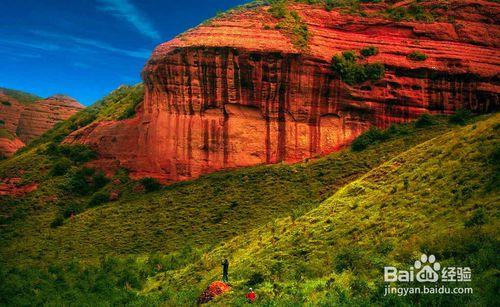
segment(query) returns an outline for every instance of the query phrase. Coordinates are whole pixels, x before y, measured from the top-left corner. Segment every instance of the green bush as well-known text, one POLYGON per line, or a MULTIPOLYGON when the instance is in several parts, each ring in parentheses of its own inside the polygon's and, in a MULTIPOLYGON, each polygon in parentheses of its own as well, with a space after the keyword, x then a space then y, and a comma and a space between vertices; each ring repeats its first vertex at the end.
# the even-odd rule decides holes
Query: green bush
POLYGON ((465 109, 457 109, 454 114, 450 116, 449 120, 451 124, 465 125, 473 116, 473 115, 469 110, 465 109))
POLYGON ((157 191, 161 189, 162 186, 158 180, 154 178, 151 178, 147 177, 149 178, 144 178, 139 181, 147 192, 157 191))
POLYGON ((401 6, 397 7, 390 7, 385 10, 385 15, 389 18, 398 21, 406 20, 407 21, 413 21, 411 20, 430 22, 434 21, 437 18, 432 13, 422 6, 413 3, 406 7, 401 6))
POLYGON ((284 0, 271 0, 270 3, 269 13, 274 17, 280 19, 285 17, 289 13, 286 5, 286 1, 284 0))
POLYGON ((360 50, 360 54, 365 57, 373 56, 378 54, 379 52, 378 48, 377 48, 373 46, 369 46, 360 50))
POLYGON ((94 207, 102 204, 108 202, 110 197, 108 192, 101 191, 103 192, 97 192, 93 195, 88 204, 89 207, 94 207))
POLYGON ((365 149, 369 146, 388 139, 389 138, 389 134, 377 128, 372 127, 372 128, 359 136, 355 139, 351 145, 351 149, 354 151, 361 151, 365 149))
POLYGON ((3 125, 1 126, 5 125, 5 121, 4 120, 0 120, 0 125, 3 125))
POLYGON ((424 54, 418 51, 414 51, 407 55, 408 59, 409 59, 413 61, 425 61, 427 58, 428 57, 424 54))
POLYGON ((357 269, 360 265, 362 260, 362 256, 360 250, 356 248, 351 247, 347 247, 339 251, 339 252, 335 257, 335 270, 340 273, 346 270, 350 270, 353 271, 357 269))
POLYGON ((65 158, 61 158, 54 163, 50 172, 51 175, 54 176, 60 176, 66 174, 67 172, 71 167, 71 162, 69 159, 65 158))
POLYGON ((379 80, 384 76, 385 72, 385 67, 383 64, 379 63, 373 63, 369 64, 365 64, 364 66, 366 74, 367 79, 374 82, 379 80))
POLYGON ((307 49, 310 36, 307 25, 308 24, 304 23, 296 11, 292 11, 288 8, 286 0, 272 0, 270 3, 270 8, 268 11, 272 16, 281 20, 276 24, 275 28, 282 31, 285 35, 289 36, 294 46, 300 49, 307 49))
POLYGON ((56 228, 63 225, 64 223, 64 218, 61 216, 59 215, 51 222, 50 227, 52 228, 56 228))
POLYGON ((249 278, 245 284, 248 287, 254 287, 257 285, 261 284, 265 280, 264 275, 259 272, 254 272, 249 278))
POLYGON ((95 170, 91 168, 84 168, 79 169, 72 173, 67 184, 67 188, 72 192, 78 195, 82 195, 82 196, 90 194, 93 190, 91 177, 95 174, 95 170))
POLYGON ((60 215, 64 218, 68 218, 72 216, 70 215, 76 215, 83 211, 85 209, 83 205, 80 203, 75 201, 71 201, 69 202, 60 204, 60 215))
POLYGON ((97 190, 105 186, 110 181, 106 176, 103 171, 97 171, 99 172, 95 172, 92 177, 92 181, 94 190, 97 190))
POLYGON ((431 115, 426 113, 419 116, 420 117, 416 120, 415 125, 417 128, 421 128, 434 125, 435 124, 435 120, 434 119, 431 115))
POLYGON ((86 145, 80 144, 75 144, 73 145, 61 145, 57 147, 57 152, 66 157, 70 159, 76 163, 84 163, 94 159, 98 156, 96 153, 86 145))
POLYGON ((9 106, 13 105, 10 103, 12 102, 7 101, 2 101, 2 105, 9 106))
POLYGON ((385 69, 384 65, 380 63, 362 64, 357 63, 357 57, 353 51, 344 51, 341 55, 337 55, 333 56, 332 61, 332 68, 335 73, 340 76, 341 80, 350 85, 353 85, 365 82, 369 80, 374 81, 380 80, 385 74, 385 69))
POLYGON ((468 228, 471 227, 486 224, 487 220, 487 214, 484 208, 480 208, 475 211, 474 212, 472 216, 464 223, 464 226, 468 228))

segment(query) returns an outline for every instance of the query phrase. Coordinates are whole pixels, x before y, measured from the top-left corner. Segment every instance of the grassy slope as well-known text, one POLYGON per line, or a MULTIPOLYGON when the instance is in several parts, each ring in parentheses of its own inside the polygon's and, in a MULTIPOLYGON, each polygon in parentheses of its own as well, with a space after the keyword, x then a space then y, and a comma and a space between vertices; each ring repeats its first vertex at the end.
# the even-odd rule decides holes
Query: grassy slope
POLYGON ((138 183, 122 177, 118 184, 116 179, 100 190, 105 191, 120 191, 122 197, 117 201, 87 210, 77 216, 73 222, 67 221, 59 228, 53 229, 49 226, 59 212, 59 208, 76 200, 87 202, 91 196, 71 195, 63 186, 72 172, 65 176, 53 177, 49 173, 52 164, 56 163, 58 157, 50 157, 39 148, 28 151, 0 164, 0 169, 4 164, 7 173, 13 173, 21 168, 33 170, 24 174, 25 181, 36 181, 43 182, 37 191, 20 200, 5 199, 2 211, 12 217, 4 222, 8 225, 0 235, 4 243, 0 250, 4 262, 18 261, 22 259, 25 263, 62 262, 75 257, 90 259, 97 259, 99 255, 108 254, 123 255, 156 252, 173 252, 188 244, 197 248, 207 248, 282 216, 296 216, 316 206, 331 195, 339 188, 395 155, 417 144, 441 134, 452 129, 442 117, 433 127, 415 129, 413 125, 395 130, 393 139, 360 152, 345 150, 314 161, 292 165, 262 166, 212 174, 190 182, 177 183, 158 192, 146 194, 133 192, 138 183), (18 255, 14 261, 13 255, 18 255))
POLYGON ((247 285, 255 287, 262 305, 284 304, 288 305, 303 304, 319 305, 340 304, 376 304, 413 303, 493 305, 498 291, 499 238, 498 205, 500 198, 498 185, 500 145, 499 141, 500 115, 495 115, 483 121, 453 131, 417 146, 399 155, 339 190, 321 205, 295 220, 284 218, 240 236, 202 256, 200 260, 183 269, 162 274, 151 280, 144 293, 163 293, 162 299, 169 298, 192 300, 193 286, 199 293, 209 282, 218 279, 220 258, 229 257, 231 265, 231 279, 235 290, 218 301, 225 304, 240 304, 247 285), (408 267, 423 252, 435 254, 442 265, 471 266, 473 273, 474 296, 425 296, 405 298, 380 298, 383 287, 381 280, 383 266, 391 264, 403 268, 408 267), (168 295, 170 289, 190 289, 173 297, 168 295), (156 290, 161 284, 163 291, 156 290))
MULTIPOLYGON (((259 302, 290 304, 333 302, 355 303, 379 301, 380 267, 387 264, 409 264, 420 251, 432 251, 441 262, 471 265, 479 278, 476 287, 485 300, 491 299, 491 290, 484 285, 496 286, 491 279, 495 272, 491 268, 498 246, 496 230, 498 214, 493 204, 498 201, 498 192, 493 184, 498 177, 498 138, 499 115, 463 129, 447 125, 443 119, 438 125, 425 128, 410 128, 408 135, 394 134, 394 138, 357 153, 346 150, 315 161, 290 166, 284 165, 264 166, 214 174, 191 182, 181 183, 155 193, 145 194, 132 192, 135 182, 124 180, 122 200, 88 210, 55 230, 48 227, 57 210, 49 195, 64 199, 76 198, 57 186, 65 181, 65 177, 48 178, 38 191, 22 200, 2 200, 2 209, 15 209, 0 234, 3 244, 1 248, 0 286, 0 302, 19 305, 49 302, 60 305, 70 301, 85 305, 109 303, 149 305, 162 304, 193 304, 205 285, 217 277, 219 259, 228 255, 231 262, 231 280, 236 290, 220 299, 225 303, 239 303, 250 278, 259 296, 259 302), (464 228, 464 221, 482 210, 489 216, 487 225, 464 228), (210 244, 206 255, 191 248, 210 244), (371 169, 368 174, 346 186, 342 186, 371 169), (407 151, 403 151, 434 137, 438 137, 407 151), (120 258, 109 257, 110 252, 120 254, 120 258), (318 207, 317 203, 335 194, 318 207), (148 295, 136 296, 136 290, 148 295)), ((41 154, 25 153, 35 158, 41 154)))

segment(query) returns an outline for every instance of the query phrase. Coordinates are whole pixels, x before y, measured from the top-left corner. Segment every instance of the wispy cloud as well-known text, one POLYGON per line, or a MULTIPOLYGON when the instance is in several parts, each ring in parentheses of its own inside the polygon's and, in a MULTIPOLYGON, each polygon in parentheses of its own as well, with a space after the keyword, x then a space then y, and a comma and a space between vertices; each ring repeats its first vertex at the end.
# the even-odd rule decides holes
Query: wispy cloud
POLYGON ((26 40, 22 40, 10 39, 0 38, 0 43, 8 45, 14 45, 23 47, 27 47, 31 49, 35 49, 45 51, 56 51, 61 49, 61 46, 51 43, 38 41, 32 42, 26 40))
POLYGON ((118 48, 104 42, 92 39, 84 38, 77 36, 45 31, 38 30, 34 30, 33 33, 42 37, 53 39, 57 39, 66 42, 71 42, 81 47, 89 47, 106 51, 116 53, 122 54, 127 56, 145 59, 149 57, 151 52, 146 49, 131 50, 127 49, 118 48))
POLYGON ((22 52, 21 52, 18 50, 14 50, 7 48, 0 48, 0 54, 4 55, 2 56, 7 56, 13 59, 24 58, 32 58, 30 59, 40 58, 43 56, 42 55, 38 53, 22 52))
POLYGON ((125 20, 134 26, 139 32, 148 37, 156 41, 160 39, 160 34, 154 27, 129 0, 98 0, 101 5, 98 9, 108 12, 112 13, 116 17, 121 18, 125 20))

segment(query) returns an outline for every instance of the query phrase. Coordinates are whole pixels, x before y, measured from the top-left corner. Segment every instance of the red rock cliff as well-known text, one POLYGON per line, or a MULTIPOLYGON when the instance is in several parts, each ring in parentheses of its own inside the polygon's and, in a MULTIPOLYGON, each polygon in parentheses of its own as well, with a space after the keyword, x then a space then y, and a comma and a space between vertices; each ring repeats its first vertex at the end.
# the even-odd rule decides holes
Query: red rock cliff
MULTIPOLYGON (((379 17, 358 17, 307 5, 291 6, 307 25, 310 37, 307 49, 297 49, 288 36, 274 26, 279 22, 267 12, 268 7, 239 11, 217 18, 157 47, 143 70, 143 77, 146 88, 145 98, 135 118, 126 121, 97 123, 74 133, 67 141, 91 144, 102 155, 97 164, 107 168, 121 166, 129 168, 136 177, 152 176, 168 181, 184 180, 221 169, 282 161, 292 162, 332 151, 347 144, 372 125, 383 128, 393 123, 409 121, 424 113, 450 113, 459 108, 467 108, 477 112, 493 111, 498 108, 500 63, 498 15, 500 4, 483 1, 453 1, 443 13, 454 22, 398 22, 379 17), (341 81, 332 71, 330 64, 332 56, 346 50, 358 50, 369 45, 377 47, 380 53, 368 58, 368 62, 384 62, 386 69, 385 77, 379 81, 350 86, 341 81), (414 51, 425 53, 428 58, 424 61, 410 61, 407 56, 414 51)), ((377 6, 367 6, 368 12, 377 6)))

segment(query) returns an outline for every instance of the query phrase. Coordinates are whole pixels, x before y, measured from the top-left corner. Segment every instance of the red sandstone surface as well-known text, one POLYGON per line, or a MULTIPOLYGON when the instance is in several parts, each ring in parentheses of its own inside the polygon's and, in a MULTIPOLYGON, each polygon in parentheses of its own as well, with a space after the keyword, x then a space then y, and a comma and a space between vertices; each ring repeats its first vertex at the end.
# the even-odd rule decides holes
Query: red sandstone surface
POLYGON ((9 139, 11 138, 1 138, 0 136, 0 157, 8 157, 12 155, 19 149, 25 146, 25 145, 22 141, 17 138, 9 139))
POLYGON ((35 183, 24 185, 21 184, 21 178, 9 178, 5 179, 0 179, 0 196, 8 195, 13 196, 20 196, 30 192, 34 191, 38 188, 38 184, 35 183))
POLYGON ((214 299, 215 297, 227 292, 231 290, 231 287, 223 282, 219 281, 215 281, 210 284, 207 288, 201 295, 198 300, 198 303, 201 304, 207 303, 214 299))
MULTIPOLYGON (((274 28, 278 21, 267 12, 268 7, 231 13, 199 26, 157 47, 144 68, 142 76, 146 87, 144 102, 139 108, 136 117, 125 121, 95 123, 70 135, 65 142, 79 142, 89 144, 99 152, 101 158, 93 164, 109 170, 121 166, 129 169, 134 177, 155 177, 167 182, 189 179, 221 169, 284 161, 293 162, 333 151, 347 144, 371 126, 384 128, 392 124, 411 120, 423 113, 450 113, 459 108, 467 108, 477 112, 497 111, 499 105, 500 33, 497 17, 500 12, 500 4, 484 1, 451 1, 441 16, 453 22, 399 22, 378 16, 363 17, 326 11, 323 7, 296 4, 292 7, 307 25, 311 36, 307 50, 297 49, 288 36, 274 28), (350 86, 341 81, 332 71, 330 64, 332 56, 346 50, 358 50, 369 45, 377 47, 380 54, 369 58, 367 62, 384 62, 386 69, 385 77, 379 81, 350 86), (416 50, 427 55, 427 60, 418 62, 409 60, 407 55, 416 50)), ((421 5, 431 5, 432 1, 424 1, 421 5)), ((367 6, 368 12, 377 6, 367 6)))
POLYGON ((51 97, 31 103, 21 104, 16 99, 0 93, 0 119, 3 123, 0 127, 6 130, 16 138, 10 139, 0 137, 0 155, 10 156, 17 150, 33 139, 41 135, 58 122, 63 121, 85 107, 72 98, 61 95, 55 95, 51 97))

